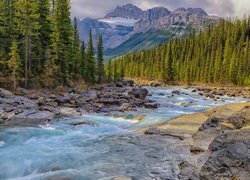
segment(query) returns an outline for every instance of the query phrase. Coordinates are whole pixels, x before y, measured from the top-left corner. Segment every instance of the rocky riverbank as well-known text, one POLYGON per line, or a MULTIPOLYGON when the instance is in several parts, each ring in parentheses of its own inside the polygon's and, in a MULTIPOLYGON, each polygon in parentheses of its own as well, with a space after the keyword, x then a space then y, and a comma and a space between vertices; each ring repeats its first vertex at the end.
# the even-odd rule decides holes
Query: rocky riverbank
POLYGON ((168 137, 177 137, 182 140, 182 143, 189 145, 191 154, 189 158, 183 161, 179 166, 180 172, 178 176, 181 179, 222 179, 245 180, 250 177, 250 102, 246 103, 232 104, 206 110, 205 112, 182 116, 163 123, 154 125, 145 131, 145 134, 149 135, 156 134, 168 137))
POLYGON ((188 85, 188 86, 182 83, 178 83, 170 85, 159 81, 157 81, 151 80, 153 81, 138 79, 133 79, 137 85, 142 86, 160 87, 164 87, 181 86, 187 89, 191 89, 195 92, 197 92, 202 96, 209 97, 213 99, 215 99, 217 95, 218 96, 239 97, 250 98, 250 87, 244 87, 229 85, 222 86, 204 85, 198 85, 192 84, 194 85, 188 85))
POLYGON ((70 116, 77 116, 88 113, 106 113, 130 111, 135 110, 138 108, 146 108, 157 107, 156 103, 146 99, 148 95, 147 89, 135 86, 133 81, 124 81, 116 84, 104 85, 99 87, 91 88, 81 91, 77 89, 64 89, 55 91, 41 90, 28 90, 19 88, 13 93, 4 89, 0 89, 0 125, 12 126, 16 125, 33 126, 44 124, 54 119, 70 116))

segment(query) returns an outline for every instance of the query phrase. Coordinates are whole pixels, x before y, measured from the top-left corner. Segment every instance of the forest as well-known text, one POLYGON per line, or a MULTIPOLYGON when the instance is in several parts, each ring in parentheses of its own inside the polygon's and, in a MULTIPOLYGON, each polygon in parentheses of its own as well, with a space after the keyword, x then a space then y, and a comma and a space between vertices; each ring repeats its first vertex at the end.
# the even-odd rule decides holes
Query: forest
POLYGON ((90 84, 102 82, 104 77, 103 53, 102 40, 102 35, 100 34, 98 39, 98 43, 95 48, 93 44, 91 29, 86 49, 84 42, 79 41, 79 35, 77 25, 78 21, 75 17, 72 22, 70 11, 70 0, 0 0, 0 83, 11 87, 15 89, 18 85, 26 88, 43 87, 52 88, 59 85, 65 86, 77 82, 86 82, 90 84))
POLYGON ((242 86, 250 86, 250 17, 246 17, 242 19, 225 19, 220 21, 219 25, 214 26, 210 25, 205 32, 191 32, 187 38, 183 39, 173 39, 169 42, 156 48, 126 54, 114 60, 109 62, 105 69, 108 76, 142 78, 150 80, 159 80, 167 83, 171 83, 175 82, 188 84, 193 83, 211 84, 220 85, 228 85, 232 84, 242 86))

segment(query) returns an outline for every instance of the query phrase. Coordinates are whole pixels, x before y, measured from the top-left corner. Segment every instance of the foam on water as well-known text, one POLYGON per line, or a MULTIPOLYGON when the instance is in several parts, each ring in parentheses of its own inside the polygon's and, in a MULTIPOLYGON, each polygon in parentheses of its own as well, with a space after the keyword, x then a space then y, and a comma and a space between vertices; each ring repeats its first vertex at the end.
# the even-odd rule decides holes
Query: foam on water
MULTIPOLYGON (((57 177, 70 177, 74 179, 97 179, 105 177, 111 177, 115 175, 124 175, 132 173, 145 174, 149 171, 150 166, 145 166, 144 162, 138 164, 139 162, 144 161, 148 158, 150 162, 156 160, 151 155, 144 157, 150 152, 156 154, 162 151, 159 146, 157 150, 149 143, 164 144, 153 141, 145 143, 138 141, 138 137, 132 138, 136 134, 128 128, 142 127, 181 115, 201 111, 206 108, 225 104, 233 102, 240 102, 245 100, 241 98, 236 98, 220 97, 224 102, 216 102, 210 99, 205 99, 196 93, 193 93, 189 90, 181 89, 181 96, 172 96, 172 91, 178 89, 172 88, 167 89, 161 88, 148 88, 152 96, 150 99, 155 100, 161 105, 159 109, 153 110, 141 109, 136 112, 124 113, 124 115, 132 118, 138 116, 145 116, 144 121, 137 123, 133 120, 129 120, 122 118, 116 118, 103 115, 93 114, 68 119, 64 119, 53 124, 49 124, 45 126, 40 126, 40 128, 28 127, 0 128, 0 179, 5 179, 36 180, 57 177), (86 121, 91 122, 90 125, 71 126, 71 122, 86 121), (179 106, 181 102, 185 102, 190 103, 188 107, 179 106), (135 143, 143 143, 136 147, 135 143), (141 153, 144 149, 147 152, 141 153)), ((167 144, 162 149, 173 147, 167 144)), ((170 148, 166 154, 172 153, 170 148)), ((161 163, 168 164, 168 161, 161 163)), ((170 180, 173 177, 169 176, 170 180)))

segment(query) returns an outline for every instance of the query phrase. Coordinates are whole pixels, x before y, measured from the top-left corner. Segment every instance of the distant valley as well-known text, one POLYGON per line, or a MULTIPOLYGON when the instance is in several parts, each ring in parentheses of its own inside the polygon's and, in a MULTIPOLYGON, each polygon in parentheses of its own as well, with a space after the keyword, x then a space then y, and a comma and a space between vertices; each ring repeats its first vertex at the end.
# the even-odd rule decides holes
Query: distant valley
POLYGON ((113 58, 128 52, 151 48, 166 42, 171 38, 177 38, 185 36, 194 29, 198 31, 202 30, 210 24, 217 24, 221 18, 214 16, 209 16, 202 8, 179 8, 171 12, 167 8, 161 7, 152 8, 144 11, 132 4, 128 4, 123 6, 119 6, 111 12, 106 15, 105 17, 96 19, 89 18, 79 21, 78 26, 81 40, 88 41, 88 34, 90 29, 92 30, 94 42, 96 42, 99 32, 103 35, 105 53, 106 59, 113 58))

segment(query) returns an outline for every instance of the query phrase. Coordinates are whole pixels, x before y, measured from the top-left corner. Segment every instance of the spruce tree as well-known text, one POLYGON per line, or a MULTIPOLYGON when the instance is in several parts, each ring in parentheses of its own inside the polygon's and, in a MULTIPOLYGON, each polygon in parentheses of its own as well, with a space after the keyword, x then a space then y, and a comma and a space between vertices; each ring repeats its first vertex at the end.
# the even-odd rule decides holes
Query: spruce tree
POLYGON ((22 66, 21 62, 20 57, 18 53, 18 43, 15 41, 14 40, 10 49, 10 53, 9 54, 10 58, 8 62, 8 67, 11 73, 11 75, 13 82, 13 89, 16 90, 17 84, 17 78, 20 74, 21 64, 22 66))
POLYGON ((60 45, 59 50, 60 48, 59 54, 60 66, 59 71, 60 69, 59 78, 60 80, 62 85, 66 85, 69 77, 69 65, 72 61, 72 29, 70 15, 70 1, 68 0, 56 0, 55 2, 54 9, 55 21, 59 33, 60 45))
POLYGON ((81 75, 82 79, 85 79, 86 77, 86 52, 85 43, 86 42, 82 41, 81 46, 81 51, 80 49, 81 57, 81 61, 80 65, 81 71, 81 75))
POLYGON ((81 64, 81 59, 80 46, 80 42, 78 28, 78 21, 76 17, 75 16, 73 23, 73 41, 72 46, 73 44, 72 51, 72 59, 70 63, 70 68, 69 70, 73 76, 74 79, 79 79, 80 73, 81 75, 81 70, 79 65, 81 64))
POLYGON ((38 11, 40 15, 39 18, 39 22, 40 28, 38 32, 39 32, 36 44, 38 51, 37 49, 38 55, 38 61, 37 68, 39 73, 41 73, 42 68, 45 63, 46 59, 48 59, 49 45, 50 47, 51 41, 50 43, 52 30, 51 8, 51 1, 49 0, 38 0, 38 11))
POLYGON ((39 29, 40 29, 39 20, 38 5, 36 0, 19 0, 15 2, 15 10, 16 8, 15 15, 15 20, 18 29, 24 37, 25 50, 24 55, 25 53, 25 58, 24 62, 25 68, 25 86, 27 89, 28 85, 29 77, 30 77, 32 72, 31 73, 32 64, 31 59, 32 43, 32 39, 36 36, 39 29))
POLYGON ((95 82, 96 68, 95 70, 96 65, 95 61, 94 52, 93 41, 92 36, 92 32, 90 29, 89 34, 89 38, 86 54, 86 82, 92 84, 96 83, 95 82))
POLYGON ((100 33, 98 36, 97 54, 97 67, 98 83, 104 82, 103 81, 104 77, 104 65, 103 60, 104 62, 103 57, 103 43, 102 36, 100 33))

